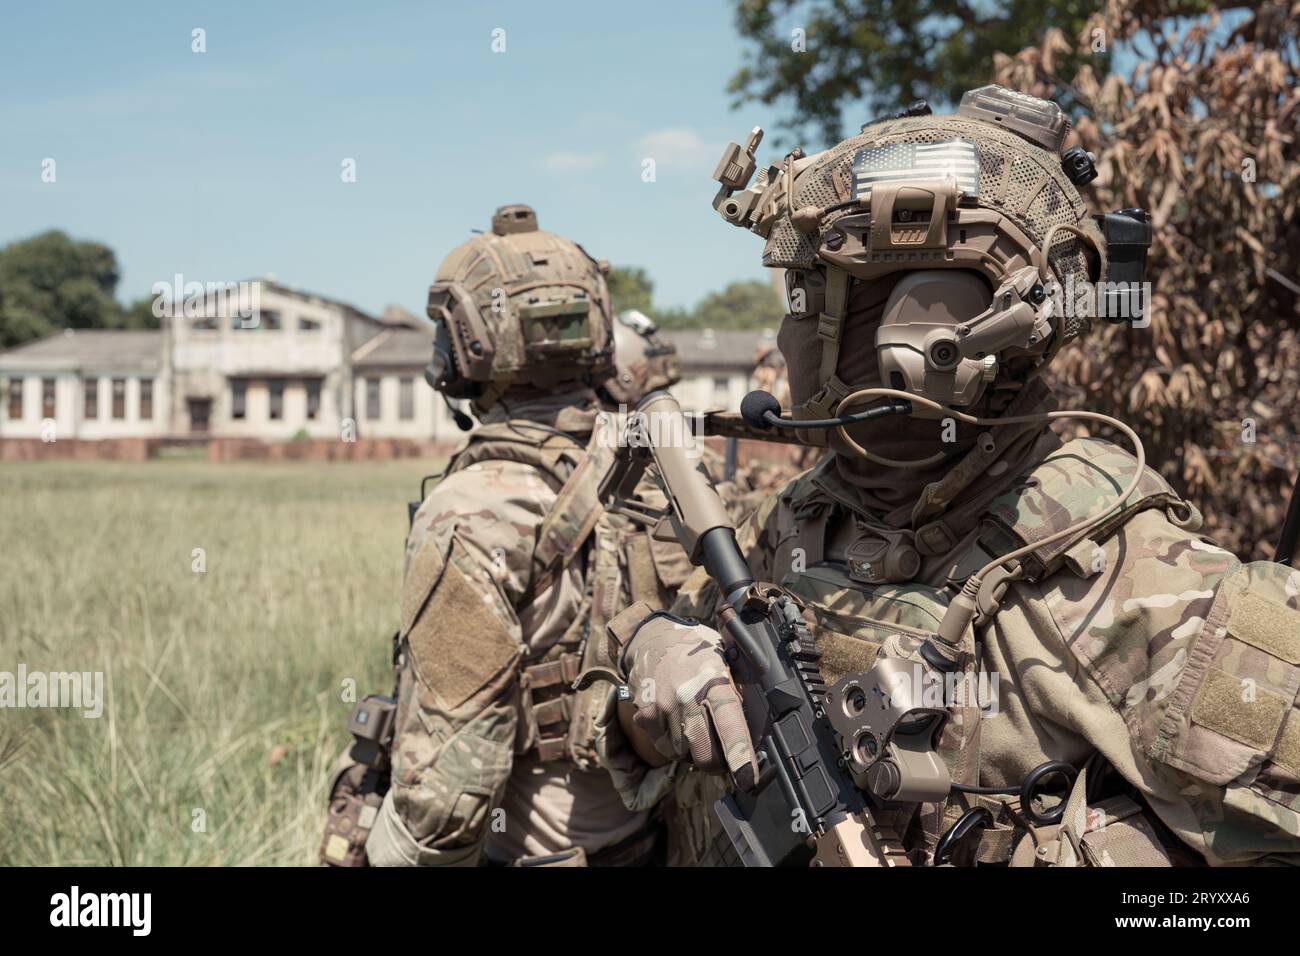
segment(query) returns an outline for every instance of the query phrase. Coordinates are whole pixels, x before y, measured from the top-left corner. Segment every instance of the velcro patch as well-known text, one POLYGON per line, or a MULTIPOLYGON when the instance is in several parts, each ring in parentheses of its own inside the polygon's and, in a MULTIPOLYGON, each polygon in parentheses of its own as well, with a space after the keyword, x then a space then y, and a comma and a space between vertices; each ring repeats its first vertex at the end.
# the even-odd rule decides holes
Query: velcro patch
POLYGON ((1247 588, 1242 592, 1233 606, 1228 625, 1228 632, 1238 639, 1293 665, 1300 664, 1300 613, 1247 588))
POLYGON ((906 182, 952 177, 967 197, 978 198, 980 182, 980 161, 975 142, 967 138, 955 138, 932 143, 890 143, 863 147, 854 155, 853 168, 856 199, 869 202, 873 186, 878 183, 906 182))
POLYGON ((606 630, 615 647, 613 656, 615 660, 619 660, 623 651, 642 623, 653 613, 653 609, 643 601, 637 601, 621 612, 607 623, 606 630))
POLYGON ((332 834, 329 838, 326 844, 324 853, 327 858, 338 862, 342 862, 346 860, 350 846, 347 840, 343 837, 337 834, 332 834))
POLYGON ((484 588, 461 571, 457 563, 472 560, 459 540, 453 537, 447 562, 433 593, 406 635, 413 664, 422 681, 452 709, 465 702, 505 668, 514 664, 522 649, 513 635, 511 626, 484 588))
POLYGON ((1296 776, 1300 778, 1300 711, 1292 710, 1283 728, 1273 759, 1278 766, 1296 776))
POLYGON ((1255 686, 1246 694, 1247 685, 1243 680, 1217 668, 1212 668, 1206 675, 1192 708, 1190 720, 1208 729, 1262 752, 1271 750, 1282 722, 1291 706, 1291 702, 1279 695, 1255 686))
POLYGON ((822 655, 819 664, 822 675, 828 685, 847 674, 867 672, 874 664, 881 645, 876 642, 844 635, 819 626, 816 631, 816 644, 822 655))
POLYGON ((402 592, 401 629, 403 634, 409 630, 425 604, 431 592, 440 580, 447 557, 447 548, 441 548, 437 537, 429 536, 411 560, 406 572, 402 592))
POLYGON ((1173 865, 1149 821, 1139 814, 1082 835, 1081 842, 1084 855, 1093 867, 1169 867, 1173 865))

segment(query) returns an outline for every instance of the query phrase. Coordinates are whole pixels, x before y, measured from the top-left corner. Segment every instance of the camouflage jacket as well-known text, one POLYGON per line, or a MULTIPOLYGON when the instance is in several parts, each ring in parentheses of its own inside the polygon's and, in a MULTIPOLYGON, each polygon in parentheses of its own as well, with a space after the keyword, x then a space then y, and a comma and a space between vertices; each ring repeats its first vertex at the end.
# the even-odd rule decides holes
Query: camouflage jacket
POLYGON ((511 407, 511 417, 489 415, 453 458, 446 475, 417 510, 407 543, 391 787, 366 845, 372 864, 473 865, 484 855, 502 861, 580 848, 592 853, 646 830, 650 806, 627 810, 597 758, 598 722, 605 716, 608 695, 601 684, 575 693, 571 685, 584 671, 602 669, 605 641, 587 639, 634 598, 667 604, 691 569, 676 542, 661 542, 598 506, 594 488, 613 449, 594 439, 598 408, 570 394, 511 407))
MULTIPOLYGON (((1098 864, 1162 862, 1190 849, 1213 865, 1295 861, 1300 850, 1300 572, 1268 562, 1243 563, 1197 533, 1201 517, 1149 468, 1122 513, 1085 539, 1040 548, 1024 561, 1022 578, 1012 581, 995 612, 977 626, 971 656, 994 699, 954 708, 939 745, 955 782, 988 787, 1016 786, 1035 766, 1052 759, 1081 766, 1098 750, 1147 809, 1139 817, 1107 812, 1116 804, 1094 805, 1077 815, 1065 857, 1098 864)), ((858 506, 827 460, 766 501, 740 529, 739 540, 758 578, 782 584, 802 599, 822 652, 827 679, 869 667, 878 653, 907 657, 933 629, 966 578, 990 558, 1045 538, 1114 498, 1137 466, 1129 454, 1103 441, 1080 439, 1063 446, 1048 437, 1017 480, 993 489, 991 495, 899 530, 858 506), (884 567, 899 549, 919 552, 911 576, 884 567)), ((1012 800, 952 796, 946 804, 905 807, 892 822, 918 860, 930 861, 938 837, 970 803, 991 805, 999 821, 980 841, 979 860, 1005 863, 1024 834, 1012 800)), ((710 621, 718 598, 711 582, 698 571, 683 588, 674 612, 710 621)))

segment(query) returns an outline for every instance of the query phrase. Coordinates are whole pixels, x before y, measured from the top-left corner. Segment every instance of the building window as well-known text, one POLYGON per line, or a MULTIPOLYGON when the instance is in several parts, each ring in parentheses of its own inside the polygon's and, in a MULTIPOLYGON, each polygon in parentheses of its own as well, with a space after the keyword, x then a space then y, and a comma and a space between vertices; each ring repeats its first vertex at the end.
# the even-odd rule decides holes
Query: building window
POLYGON ((118 420, 125 419, 126 415, 125 411, 126 399, 126 380, 122 378, 116 378, 112 380, 112 418, 118 420))
POLYGON ((281 315, 278 311, 263 309, 255 313, 242 316, 237 314, 231 316, 231 328, 235 330, 262 330, 277 331, 282 328, 281 315))
POLYGON ((375 377, 366 378, 366 416, 372 420, 377 420, 381 417, 380 386, 380 379, 375 377))
POLYGON ((318 419, 320 407, 322 382, 318 379, 314 379, 306 381, 306 417, 310 420, 318 419))
POLYGON ((96 420, 98 416, 98 379, 94 377, 86 377, 83 381, 83 418, 87 420, 96 420))
POLYGON ((51 419, 55 417, 56 409, 56 381, 52 378, 42 379, 42 418, 51 419))
POLYGON ((139 420, 153 420, 153 388, 154 380, 150 378, 140 378, 139 383, 139 420))
POLYGON ((718 405, 725 406, 729 403, 730 385, 728 377, 713 377, 713 404, 718 405))
POLYGON ((269 402, 269 419, 274 420, 279 420, 283 418, 284 380, 272 380, 268 382, 269 402))
POLYGON ((401 377, 399 381, 399 417, 403 420, 410 420, 414 418, 414 380, 410 377, 401 377))
POLYGON ((8 415, 11 420, 21 420, 23 416, 23 393, 24 379, 20 377, 8 379, 8 415))
POLYGON ((241 420, 246 418, 246 381, 234 378, 231 382, 231 418, 241 420))
POLYGON ((321 329, 321 322, 317 320, 300 316, 298 320, 298 327, 299 331, 310 332, 315 332, 321 329))

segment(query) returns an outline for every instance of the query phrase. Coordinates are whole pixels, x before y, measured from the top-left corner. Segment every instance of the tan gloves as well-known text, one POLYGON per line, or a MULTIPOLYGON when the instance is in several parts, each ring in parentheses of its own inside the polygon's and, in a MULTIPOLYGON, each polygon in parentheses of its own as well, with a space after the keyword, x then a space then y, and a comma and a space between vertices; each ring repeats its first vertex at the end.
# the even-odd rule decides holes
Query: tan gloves
POLYGON ((639 734, 653 743, 655 750, 670 760, 689 761, 704 772, 757 773, 757 760, 744 717, 739 694, 726 665, 720 634, 705 625, 672 617, 662 612, 647 616, 648 606, 639 602, 609 623, 610 632, 621 648, 633 705, 630 734, 639 734))

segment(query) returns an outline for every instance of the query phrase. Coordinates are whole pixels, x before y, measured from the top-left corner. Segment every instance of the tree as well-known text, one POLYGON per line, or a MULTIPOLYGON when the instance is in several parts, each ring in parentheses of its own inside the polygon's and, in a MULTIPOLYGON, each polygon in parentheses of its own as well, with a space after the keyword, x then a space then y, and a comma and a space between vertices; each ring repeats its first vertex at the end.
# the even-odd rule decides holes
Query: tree
POLYGON ((840 117, 856 104, 865 120, 921 97, 950 105, 966 89, 992 81, 1062 103, 1076 120, 1071 140, 1096 154, 1100 177, 1083 191, 1094 210, 1139 206, 1154 212, 1154 233, 1148 272, 1153 288, 1148 329, 1096 323, 1090 334, 1061 353, 1048 375, 1068 404, 1107 412, 1136 426, 1146 445, 1150 462, 1202 508, 1208 533, 1239 554, 1269 558, 1300 459, 1300 182, 1300 25, 1295 6, 1279 0, 1214 4, 1201 0, 1116 0, 1058 3, 958 0, 737 0, 739 33, 751 44, 744 67, 730 82, 739 102, 791 103, 784 128, 823 136, 816 148, 840 140, 840 117), (791 48, 793 27, 806 29, 807 54, 791 48), (1027 37, 1041 38, 1037 45, 1015 52, 1027 37))
POLYGON ((693 310, 655 307, 653 303, 654 282, 643 267, 617 267, 612 269, 607 277, 615 312, 636 309, 651 317, 661 329, 700 328, 729 329, 761 329, 778 325, 785 311, 783 301, 769 284, 756 280, 734 281, 721 291, 707 294, 693 310))
POLYGON ((778 326, 785 312, 784 304, 771 285, 759 280, 733 281, 721 291, 708 294, 695 308, 690 323, 692 327, 722 329, 759 329, 778 326))
POLYGON ((643 267, 612 267, 606 278, 615 313, 633 309, 648 313, 652 307, 652 301, 654 282, 643 267))
POLYGON ((120 328, 128 329, 155 329, 160 328, 160 320, 154 314, 155 297, 147 296, 134 300, 123 312, 120 328))
POLYGON ((690 324, 688 311, 678 308, 660 308, 653 305, 654 282, 643 267, 613 267, 606 276, 615 314, 632 309, 640 311, 652 318, 661 327, 682 327, 690 324))
POLYGON ((1096 323, 1090 335, 1063 351, 1049 372, 1057 388, 1072 393, 1073 404, 1105 412, 1137 426, 1154 466, 1202 508, 1210 535, 1239 554, 1270 558, 1300 455, 1300 193, 1300 20, 1284 1, 1256 3, 1226 24, 1217 12, 1193 20, 1175 19, 1169 2, 1113 0, 1086 26, 1080 44, 1100 28, 1112 42, 1130 42, 1139 59, 1131 74, 1106 73, 1089 64, 1066 69, 1073 38, 1059 30, 1048 31, 1040 45, 996 60, 997 81, 1035 95, 1049 97, 1068 87, 1084 109, 1075 124, 1079 143, 1096 155, 1099 178, 1085 190, 1094 209, 1140 206, 1153 212, 1153 233, 1147 277, 1153 282, 1149 328, 1096 323))
MULTIPOLYGON (((102 243, 73 240, 63 232, 55 230, 0 248, 0 346, 8 347, 66 328, 118 328, 126 325, 126 315, 114 295, 121 273, 113 250, 102 243)), ((142 325, 144 318, 133 306, 131 327, 157 327, 157 321, 149 313, 149 324, 142 325)))
POLYGON ((992 56, 999 51, 1013 51, 1051 25, 1073 35, 1103 3, 1097 0, 752 0, 736 0, 736 28, 747 46, 742 67, 728 82, 737 106, 751 102, 792 105, 778 125, 811 145, 830 145, 843 139, 845 110, 855 109, 851 130, 879 115, 893 112, 923 98, 935 106, 955 105, 964 91, 990 83, 992 56))

